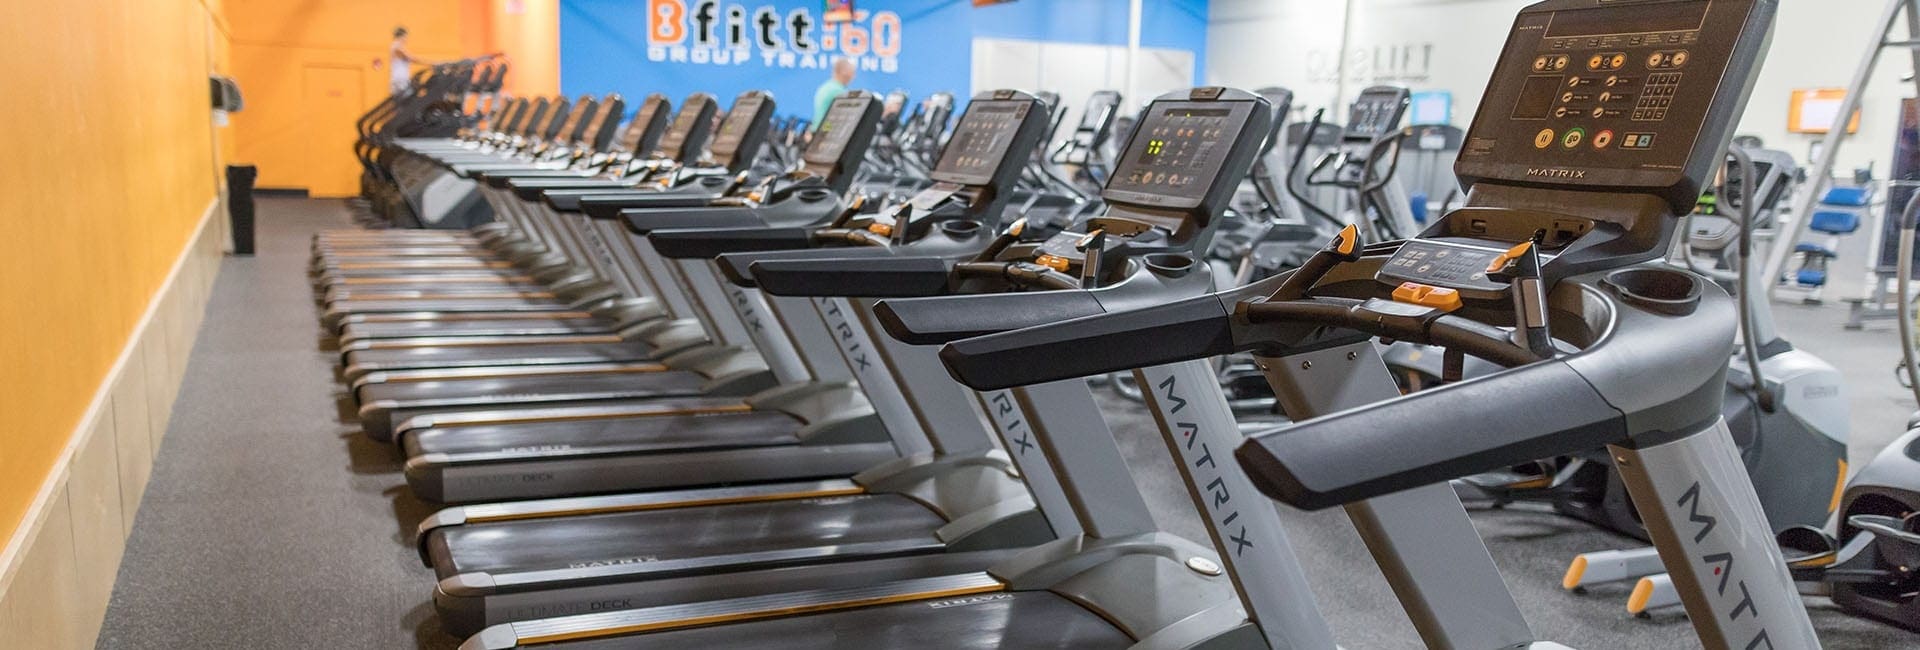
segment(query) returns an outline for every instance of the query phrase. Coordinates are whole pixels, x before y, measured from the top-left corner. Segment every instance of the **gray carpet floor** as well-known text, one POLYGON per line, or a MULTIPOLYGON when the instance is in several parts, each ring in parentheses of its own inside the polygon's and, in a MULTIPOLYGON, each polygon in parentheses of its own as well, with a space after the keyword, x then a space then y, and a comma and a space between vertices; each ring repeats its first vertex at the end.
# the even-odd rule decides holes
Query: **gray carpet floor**
MULTIPOLYGON (((258 257, 226 259, 126 553, 98 647, 106 648, 451 648, 459 642, 438 631, 429 601, 432 577, 410 546, 411 530, 431 509, 410 496, 391 450, 367 441, 339 417, 332 354, 322 349, 304 268, 313 231, 350 225, 348 209, 339 201, 262 199, 258 257)), ((1512 510, 1477 512, 1474 519, 1539 636, 1582 648, 1696 648, 1689 626, 1678 612, 1637 620, 1623 613, 1627 586, 1574 596, 1557 587, 1568 560, 1577 552, 1631 546, 1631 540, 1543 512, 1512 510)), ((1342 512, 1281 511, 1314 583, 1314 593, 1345 648, 1422 647, 1342 512)), ((1852 458, 1862 462, 1898 433, 1913 405, 1888 371, 1897 354, 1890 328, 1845 332, 1841 307, 1782 306, 1781 327, 1790 338, 1848 371, 1855 428, 1852 458)), ((1197 539, 1205 537, 1157 432, 1142 409, 1102 392, 1105 410, 1163 527, 1197 539)), ((1920 637, 1842 614, 1818 600, 1809 602, 1828 648, 1916 647, 1920 637)))

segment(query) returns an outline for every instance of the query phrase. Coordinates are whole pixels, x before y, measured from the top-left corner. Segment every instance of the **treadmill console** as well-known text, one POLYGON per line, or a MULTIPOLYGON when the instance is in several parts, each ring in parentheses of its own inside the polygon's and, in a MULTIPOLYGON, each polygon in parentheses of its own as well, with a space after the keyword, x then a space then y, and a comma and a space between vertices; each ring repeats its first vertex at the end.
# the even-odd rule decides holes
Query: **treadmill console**
POLYGON ((766 93, 758 91, 747 91, 738 96, 714 135, 709 148, 712 157, 718 162, 731 166, 742 141, 756 122, 765 120, 764 108, 768 102, 766 93))
POLYGON ((864 91, 850 91, 835 100, 820 123, 815 125, 812 139, 803 152, 801 170, 816 178, 824 179, 836 193, 844 193, 852 180, 848 171, 857 169, 863 160, 879 126, 882 108, 877 97, 864 91))
POLYGON ((1161 208, 1188 209, 1199 207, 1203 198, 1222 181, 1219 173, 1248 122, 1249 114, 1256 106, 1256 101, 1155 101, 1134 131, 1102 195, 1107 200, 1161 208))
POLYGON ((674 118, 659 142, 657 149, 657 157, 675 160, 687 160, 697 147, 696 137, 712 118, 715 103, 712 97, 704 93, 695 93, 690 95, 674 118))
POLYGON ((808 165, 832 165, 837 163, 853 135, 854 128, 873 101, 873 97, 863 92, 852 91, 835 99, 820 123, 814 126, 812 138, 801 156, 808 165))
POLYGON ((1007 157, 1016 134, 1030 112, 1039 107, 1032 98, 1020 99, 975 99, 970 103, 940 155, 931 177, 937 182, 961 185, 985 185, 992 182, 996 171, 1007 157))
POLYGON ((572 108, 566 115, 560 127, 556 131, 554 137, 566 143, 577 142, 581 133, 583 125, 590 113, 598 110, 598 103, 592 96, 583 94, 574 103, 572 108))
POLYGON ((1408 240, 1394 255, 1377 274, 1379 281, 1395 285, 1408 282, 1456 289, 1468 297, 1483 298, 1499 298, 1507 286, 1506 282, 1490 276, 1487 269, 1504 251, 1503 249, 1466 245, 1428 240, 1408 240))
POLYGON ((1398 130, 1410 101, 1410 94, 1407 88, 1396 86, 1375 86, 1363 90, 1358 98, 1352 102, 1347 123, 1341 135, 1343 141, 1364 143, 1374 141, 1398 130))
POLYGON ((1285 88, 1279 87, 1263 87, 1254 92, 1268 101, 1272 116, 1267 142, 1263 146, 1263 153, 1275 149, 1285 134, 1280 131, 1287 123, 1287 119, 1292 109, 1293 92, 1285 88))
MULTIPOLYGON (((1029 254, 1034 263, 1068 275, 1082 276, 1096 231, 1106 234, 1098 250, 1104 263, 1152 252, 1191 252, 1197 237, 1223 210, 1258 153, 1273 117, 1268 102, 1261 96, 1234 89, 1203 87, 1159 96, 1143 111, 1141 123, 1132 130, 1116 169, 1102 192, 1109 211, 1067 231, 1058 233, 1037 244, 1029 254)), ((1105 273, 1125 274, 1121 264, 1105 264, 1105 273)))
POLYGON ((559 97, 549 108, 549 112, 538 124, 539 129, 533 133, 532 139, 539 142, 548 142, 557 137, 575 106, 563 97, 559 97))
POLYGON ((664 95, 653 93, 644 99, 622 135, 620 145, 621 150, 638 155, 643 155, 651 151, 658 141, 665 121, 663 114, 668 110, 667 101, 664 95))
MULTIPOLYGON (((1013 90, 995 90, 976 95, 970 102, 938 156, 931 177, 933 184, 912 196, 907 202, 912 211, 910 221, 924 226, 949 217, 980 221, 986 232, 997 230, 997 222, 1006 200, 1004 189, 1010 187, 1022 172, 1029 156, 1045 137, 1050 117, 1043 104, 1031 95, 1013 90), (944 206, 956 205, 951 199, 961 198, 959 211, 933 220, 923 219, 944 206)), ((880 230, 891 231, 894 224, 891 213, 872 216, 880 230)))
POLYGON ((1732 102, 1717 103, 1724 68, 1757 58, 1760 39, 1741 39, 1742 34, 1766 34, 1769 27, 1748 25, 1759 17, 1755 7, 1771 0, 1649 0, 1629 4, 1611 0, 1556 0, 1529 7, 1518 16, 1455 167, 1465 184, 1486 180, 1566 188, 1604 188, 1661 195, 1675 205, 1675 214, 1685 214, 1700 193, 1726 142, 1724 123, 1739 115, 1745 106, 1732 102))
POLYGON ((1547 0, 1523 10, 1517 18, 1455 167, 1464 184, 1484 195, 1497 185, 1551 191, 1608 190, 1605 196, 1588 193, 1541 196, 1528 201, 1549 203, 1612 202, 1616 217, 1596 208, 1593 219, 1532 209, 1497 209, 1476 202, 1450 213, 1419 238, 1405 242, 1381 268, 1376 279, 1393 286, 1414 283, 1447 289, 1466 299, 1504 300, 1511 277, 1505 272, 1518 243, 1535 242, 1547 284, 1589 268, 1612 268, 1661 255, 1679 216, 1689 213, 1710 175, 1718 169, 1721 153, 1743 106, 1720 98, 1744 98, 1746 88, 1721 88, 1727 69, 1751 70, 1771 22, 1773 0, 1547 0), (1666 210, 1648 211, 1632 194, 1650 194, 1666 200, 1666 210))
POLYGON ((612 138, 615 124, 624 111, 624 99, 617 93, 609 93, 600 104, 593 117, 583 130, 578 142, 582 147, 595 150, 605 150, 612 138))

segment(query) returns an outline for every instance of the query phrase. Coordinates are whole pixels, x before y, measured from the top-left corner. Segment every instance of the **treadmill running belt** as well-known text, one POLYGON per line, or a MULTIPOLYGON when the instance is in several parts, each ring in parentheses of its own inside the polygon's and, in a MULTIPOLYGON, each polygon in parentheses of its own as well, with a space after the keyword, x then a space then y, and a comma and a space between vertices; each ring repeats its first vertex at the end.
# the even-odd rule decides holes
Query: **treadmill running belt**
POLYGON ((386 299, 374 298, 346 298, 329 302, 327 306, 329 311, 344 314, 421 311, 450 312, 526 311, 562 311, 574 309, 565 303, 550 297, 503 298, 495 297, 478 298, 470 297, 456 297, 443 299, 425 300, 413 298, 386 299))
POLYGON ((680 450, 796 443, 801 421, 783 413, 760 411, 715 413, 463 427, 431 428, 414 432, 403 439, 408 457, 432 453, 460 454, 473 453, 504 453, 517 449, 536 448, 544 452, 565 451, 589 451, 597 447, 628 447, 637 445, 680 450))
POLYGON ((402 321, 396 322, 349 322, 342 326, 341 336, 368 339, 434 336, 493 336, 584 333, 599 333, 611 331, 613 324, 603 319, 592 317, 571 317, 567 318, 524 318, 402 321))
POLYGON ((652 359, 653 347, 639 341, 623 341, 612 343, 573 343, 419 347, 355 350, 347 353, 347 364, 365 372, 409 368, 446 368, 509 365, 642 361, 652 359))
POLYGON ((508 376, 449 380, 370 383, 357 390, 357 399, 364 404, 387 400, 399 402, 397 408, 491 404, 526 401, 530 399, 564 399, 569 395, 585 397, 684 395, 695 393, 707 382, 704 376, 690 371, 662 370, 647 372, 613 372, 508 376))
POLYGON ((590 650, 606 650, 641 647, 680 648, 940 648, 944 650, 990 650, 1018 648, 1128 648, 1135 641, 1096 614, 1062 596, 1043 591, 993 593, 928 601, 916 601, 801 616, 793 616, 623 637, 613 637, 535 646, 590 650))
POLYGON ((429 534, 426 544, 439 578, 475 571, 497 574, 639 563, 776 550, 916 539, 934 547, 939 544, 933 532, 947 521, 922 504, 902 495, 863 495, 780 500, 548 519, 490 522, 438 529, 429 534))

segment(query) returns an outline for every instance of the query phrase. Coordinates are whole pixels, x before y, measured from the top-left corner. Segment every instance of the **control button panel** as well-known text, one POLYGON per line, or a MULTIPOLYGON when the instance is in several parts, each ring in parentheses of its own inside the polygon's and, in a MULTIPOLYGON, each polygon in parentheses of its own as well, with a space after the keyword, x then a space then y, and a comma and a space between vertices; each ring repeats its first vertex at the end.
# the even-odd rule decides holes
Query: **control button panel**
POLYGON ((1221 182, 1239 183, 1238 179, 1222 179, 1220 172, 1250 119, 1254 104, 1246 101, 1205 102, 1185 101, 1158 101, 1144 114, 1105 189, 1108 198, 1126 202, 1167 207, 1188 207, 1196 205, 1221 182))
POLYGON ((988 183, 1013 144, 1012 140, 1025 120, 1033 102, 1026 100, 982 100, 971 101, 939 156, 933 175, 934 179, 966 185, 980 185, 988 183))
POLYGON ((1455 289, 1472 294, 1485 294, 1503 292, 1507 285, 1502 279, 1488 276, 1487 267, 1505 251, 1468 246, 1432 240, 1409 240, 1383 266, 1376 277, 1381 282, 1397 286, 1407 283, 1455 289))
POLYGON ((1763 4, 1752 0, 1633 0, 1631 8, 1594 7, 1594 2, 1539 3, 1521 13, 1508 35, 1501 62, 1464 141, 1455 171, 1469 180, 1492 178, 1567 186, 1664 187, 1679 182, 1696 151, 1703 120, 1714 114, 1722 73, 1749 43, 1741 38, 1747 18, 1763 4))
POLYGON ((805 162, 817 164, 834 164, 845 150, 859 121, 873 100, 867 95, 856 96, 844 96, 835 100, 822 120, 814 129, 813 137, 803 155, 805 162))

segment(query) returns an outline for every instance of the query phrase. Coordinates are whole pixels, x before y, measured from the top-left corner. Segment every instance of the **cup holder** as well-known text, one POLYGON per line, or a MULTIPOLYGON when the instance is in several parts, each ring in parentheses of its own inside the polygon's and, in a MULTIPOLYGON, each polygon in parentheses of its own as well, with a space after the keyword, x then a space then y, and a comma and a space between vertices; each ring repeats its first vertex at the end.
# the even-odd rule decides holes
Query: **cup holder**
POLYGON ((1175 278, 1182 277, 1191 272, 1195 265, 1193 258, 1185 254, 1175 253, 1155 253, 1144 256, 1144 262, 1149 270, 1160 276, 1175 278))
POLYGON ((1694 275, 1678 271, 1652 268, 1636 268, 1616 271, 1606 276, 1603 284, 1627 303, 1656 312, 1672 315, 1690 315, 1697 306, 1703 291, 1703 285, 1700 279, 1694 275))
POLYGON ((966 239, 975 236, 981 229, 981 225, 978 221, 970 220, 953 220, 940 222, 939 227, 942 232, 955 239, 966 239))

